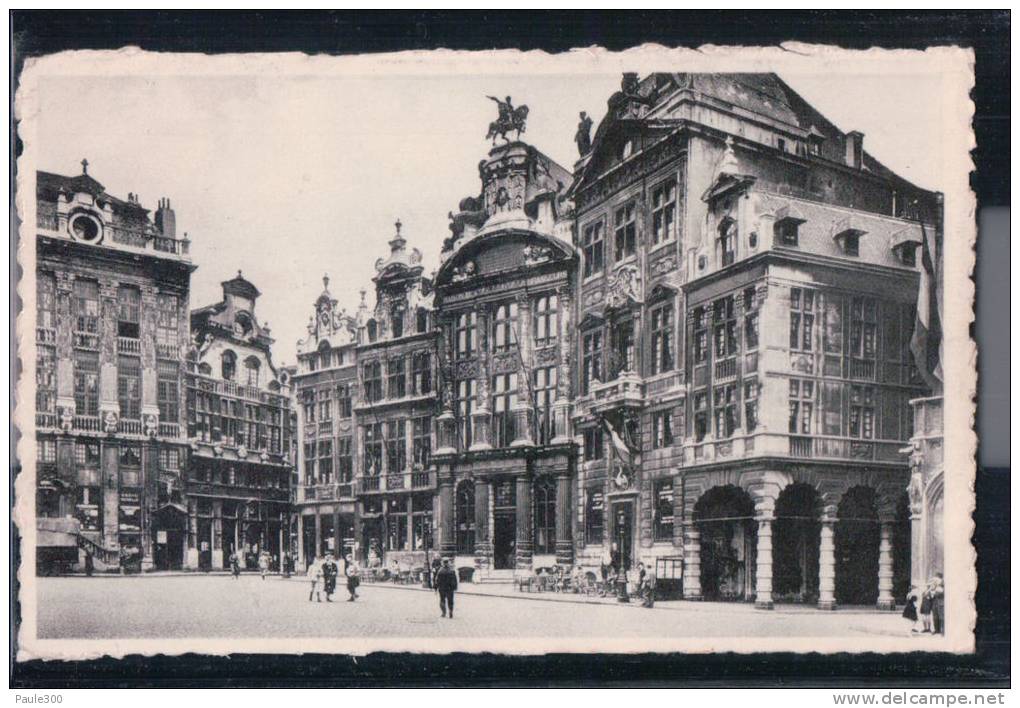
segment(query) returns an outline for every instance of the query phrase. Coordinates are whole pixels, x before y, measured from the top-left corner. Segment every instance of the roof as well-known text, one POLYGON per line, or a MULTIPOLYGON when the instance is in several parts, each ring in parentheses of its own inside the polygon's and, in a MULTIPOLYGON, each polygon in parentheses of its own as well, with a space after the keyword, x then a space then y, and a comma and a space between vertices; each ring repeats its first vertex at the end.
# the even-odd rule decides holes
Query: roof
POLYGON ((261 293, 251 282, 243 277, 242 271, 238 270, 237 276, 230 280, 222 281, 221 285, 225 294, 231 294, 253 300, 257 298, 261 293))
POLYGON ((44 171, 37 171, 36 176, 37 195, 44 195, 48 193, 58 194, 63 192, 70 193, 86 193, 108 202, 116 208, 138 212, 139 216, 148 214, 149 211, 136 202, 122 200, 106 192, 105 187, 91 176, 86 173, 71 177, 44 171))

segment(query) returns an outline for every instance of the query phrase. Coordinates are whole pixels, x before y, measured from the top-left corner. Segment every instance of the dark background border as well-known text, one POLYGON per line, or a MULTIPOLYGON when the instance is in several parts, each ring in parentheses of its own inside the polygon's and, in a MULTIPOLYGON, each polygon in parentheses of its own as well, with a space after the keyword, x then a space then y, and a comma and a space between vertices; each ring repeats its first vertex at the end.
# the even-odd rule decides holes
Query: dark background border
MULTIPOLYGON (((971 176, 982 218, 978 252, 979 291, 977 332, 981 381, 1009 381, 1008 301, 1003 295, 1009 280, 1008 210, 1009 199, 1010 17, 1009 11, 893 12, 766 11, 630 12, 531 11, 523 12, 385 12, 11 11, 10 101, 26 59, 66 49, 106 49, 132 45, 153 51, 232 52, 293 51, 333 54, 372 53, 419 49, 542 49, 553 53, 595 44, 615 51, 650 42, 668 46, 731 45, 770 45, 789 40, 863 49, 868 47, 911 48, 955 44, 975 49, 975 172, 971 176)), ((241 655, 225 658, 194 655, 71 662, 15 662, 15 622, 11 622, 10 686, 14 688, 288 686, 592 686, 688 686, 979 687, 1010 685, 1009 466, 1008 435, 985 435, 989 423, 1009 421, 1008 396, 987 396, 983 386, 977 419, 983 442, 979 455, 975 544, 978 549, 977 654, 961 657, 942 654, 862 655, 628 655, 513 657, 494 655, 420 655, 375 654, 368 657, 241 655)), ((11 588, 16 588, 17 538, 11 521, 11 588)), ((11 237, 12 323, 17 269, 11 237)), ((12 158, 21 152, 13 118, 10 128, 12 158)), ((12 445, 10 485, 19 470, 12 445)), ((16 595, 11 595, 10 616, 17 618, 16 595)), ((12 382, 18 362, 10 361, 12 382)), ((14 184, 14 159, 8 167, 14 184)))

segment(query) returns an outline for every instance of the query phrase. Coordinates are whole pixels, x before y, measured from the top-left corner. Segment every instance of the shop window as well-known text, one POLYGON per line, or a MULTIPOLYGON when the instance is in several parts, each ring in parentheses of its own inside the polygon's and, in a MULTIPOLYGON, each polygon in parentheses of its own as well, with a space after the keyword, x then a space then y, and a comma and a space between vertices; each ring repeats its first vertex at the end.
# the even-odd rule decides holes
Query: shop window
POLYGON ((457 487, 455 504, 456 526, 456 539, 457 553, 463 555, 472 555, 475 550, 475 489, 473 481, 463 481, 457 487))
POLYGON ((78 486, 76 493, 76 499, 75 516, 81 524, 81 529, 87 531, 102 531, 102 497, 101 488, 97 486, 78 486))
POLYGON ((668 542, 673 540, 674 526, 674 495, 672 479, 655 480, 654 487, 654 520, 653 524, 654 540, 660 542, 664 541, 668 542))
POLYGON ((605 502, 603 489, 594 487, 586 490, 585 513, 585 544, 596 545, 604 543, 604 512, 605 502))

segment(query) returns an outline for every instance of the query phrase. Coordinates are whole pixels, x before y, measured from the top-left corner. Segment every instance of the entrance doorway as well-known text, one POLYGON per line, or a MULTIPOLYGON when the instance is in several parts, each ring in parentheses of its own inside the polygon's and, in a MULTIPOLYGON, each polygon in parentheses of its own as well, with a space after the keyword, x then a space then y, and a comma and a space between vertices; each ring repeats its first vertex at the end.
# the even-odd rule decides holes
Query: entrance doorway
POLYGON ((154 546, 154 565, 159 570, 180 570, 183 565, 183 555, 184 532, 177 529, 156 530, 156 542, 154 546))
POLYGON ((613 503, 613 520, 612 541, 616 544, 620 554, 621 568, 626 569, 631 568, 633 557, 633 541, 634 501, 625 501, 613 503))
POLYGON ((511 569, 515 568, 516 536, 516 513, 512 511, 495 511, 494 516, 493 543, 493 565, 496 570, 511 569))
POLYGON ((712 487, 695 504, 694 514, 700 533, 701 584, 704 597, 709 600, 725 600, 748 601, 754 599, 754 580, 757 534, 753 501, 745 491, 735 486, 712 487))
POLYGON ((838 517, 835 529, 835 596, 839 605, 874 605, 878 598, 878 579, 880 528, 876 507, 876 492, 870 487, 857 486, 850 489, 845 493, 838 507, 838 517))

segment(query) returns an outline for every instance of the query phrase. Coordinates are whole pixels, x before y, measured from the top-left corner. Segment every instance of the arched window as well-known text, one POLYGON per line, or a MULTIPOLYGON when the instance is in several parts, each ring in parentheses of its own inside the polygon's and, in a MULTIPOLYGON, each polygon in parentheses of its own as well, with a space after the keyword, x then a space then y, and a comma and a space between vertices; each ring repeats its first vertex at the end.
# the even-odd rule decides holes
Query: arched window
POLYGON ((456 545, 458 554, 469 555, 474 553, 475 543, 475 490, 473 481, 467 480, 458 485, 457 489, 455 506, 456 514, 456 545))
POLYGON ((535 513, 534 534, 534 554, 554 554, 556 550, 555 545, 556 489, 555 480, 547 477, 537 480, 534 489, 534 509, 535 513))
POLYGON ((366 328, 369 342, 375 342, 377 338, 378 334, 378 327, 377 323, 374 319, 370 319, 367 323, 366 328))
POLYGON ((428 328, 428 311, 424 308, 418 308, 416 314, 416 329, 417 333, 425 333, 428 328))
POLYGON ((221 355, 221 378, 228 381, 233 381, 236 373, 236 355, 233 351, 227 350, 221 355))
POLYGON ((246 384, 250 386, 259 386, 260 361, 256 357, 252 356, 245 359, 246 379, 246 384))

